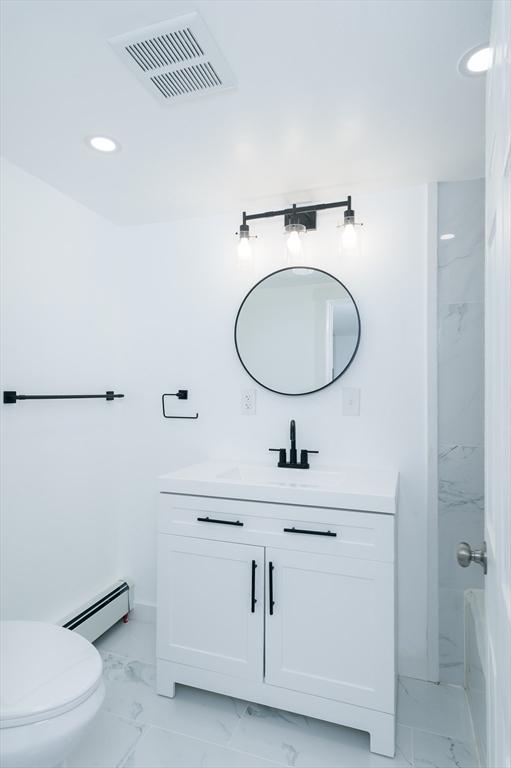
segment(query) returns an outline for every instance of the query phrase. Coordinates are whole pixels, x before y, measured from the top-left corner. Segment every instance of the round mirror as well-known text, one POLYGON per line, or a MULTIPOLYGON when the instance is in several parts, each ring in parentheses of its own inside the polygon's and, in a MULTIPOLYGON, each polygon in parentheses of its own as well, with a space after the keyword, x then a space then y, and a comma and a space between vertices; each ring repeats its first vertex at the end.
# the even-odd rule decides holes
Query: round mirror
POLYGON ((312 393, 329 385, 344 373, 354 358, 360 341, 360 316, 353 297, 343 284, 327 272, 318 269, 289 267, 270 274, 255 285, 243 300, 237 315, 235 327, 235 342, 238 355, 246 371, 257 383, 279 394, 300 395, 312 393))

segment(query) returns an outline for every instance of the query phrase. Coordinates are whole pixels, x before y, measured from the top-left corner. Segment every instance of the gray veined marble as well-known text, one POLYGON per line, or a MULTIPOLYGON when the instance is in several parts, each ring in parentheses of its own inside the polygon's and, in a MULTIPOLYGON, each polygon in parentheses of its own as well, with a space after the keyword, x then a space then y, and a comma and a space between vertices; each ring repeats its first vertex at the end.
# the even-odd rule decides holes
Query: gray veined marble
POLYGON ((466 588, 482 586, 484 578, 482 570, 478 567, 460 568, 456 561, 456 548, 459 541, 464 540, 476 544, 482 542, 484 535, 484 520, 483 516, 484 502, 483 449, 478 447, 450 446, 439 450, 439 514, 438 518, 439 534, 439 635, 440 676, 443 681, 462 685, 464 677, 464 647, 463 595, 466 588))
POLYGON ((477 546, 483 541, 484 499, 483 452, 484 366, 484 179, 470 181, 442 183, 438 185, 438 435, 439 444, 438 461, 439 487, 438 493, 440 678, 444 681, 462 685, 464 676, 463 590, 482 585, 482 570, 475 568, 461 569, 456 562, 456 546, 461 539, 477 546), (454 239, 440 240, 440 234, 453 233, 454 239))
POLYGON ((441 514, 445 514, 452 510, 460 507, 472 509, 482 516, 484 505, 484 481, 483 462, 484 456, 483 449, 477 446, 451 445, 440 449, 438 457, 439 467, 439 501, 441 505, 441 514))
POLYGON ((474 754, 464 693, 461 688, 405 679, 400 680, 398 704, 397 752, 393 760, 370 752, 368 734, 299 715, 243 702, 204 691, 178 686, 174 700, 158 696, 154 688, 154 665, 128 656, 136 647, 144 659, 151 651, 145 646, 149 633, 138 626, 136 619, 126 625, 120 624, 100 639, 105 663, 104 676, 107 692, 105 706, 85 738, 68 761, 69 768, 266 768, 295 765, 299 768, 410 768, 414 766, 441 768, 472 768, 474 754), (116 654, 105 649, 115 644, 116 654))
POLYGON ((466 650, 466 660, 465 681, 468 701, 473 723, 476 743, 482 766, 486 761, 487 750, 486 697, 486 676, 485 672, 487 655, 487 645, 485 611, 485 595, 483 590, 469 590, 465 596, 466 650))
POLYGON ((438 394, 438 439, 441 446, 457 444, 458 445, 481 446, 483 442, 484 373, 483 364, 484 320, 482 303, 445 304, 439 307, 438 394))
POLYGON ((441 588, 460 589, 481 586, 483 582, 482 569, 473 567, 463 569, 458 566, 456 560, 456 546, 461 539, 474 544, 482 543, 484 532, 484 482, 483 469, 484 453, 481 447, 455 445, 440 449, 438 460, 439 492, 438 524, 439 528, 439 582, 441 588))
POLYGON ((470 181, 442 183, 438 184, 438 225, 439 235, 447 233, 455 234, 455 239, 438 241, 438 300, 440 304, 446 304, 466 302, 482 302, 484 295, 484 179, 470 181))
POLYGON ((104 707, 107 711, 132 721, 139 725, 153 725, 219 744, 226 744, 230 739, 247 705, 239 700, 191 688, 181 688, 179 700, 155 695, 155 666, 110 653, 103 653, 104 673, 107 689, 104 707))
POLYGON ((475 750, 464 743, 445 737, 418 731, 414 733, 414 768, 479 768, 475 750))
POLYGON ((464 676, 464 622, 463 617, 464 591, 460 589, 439 588, 439 622, 440 626, 439 649, 440 678, 445 682, 462 685, 464 676))

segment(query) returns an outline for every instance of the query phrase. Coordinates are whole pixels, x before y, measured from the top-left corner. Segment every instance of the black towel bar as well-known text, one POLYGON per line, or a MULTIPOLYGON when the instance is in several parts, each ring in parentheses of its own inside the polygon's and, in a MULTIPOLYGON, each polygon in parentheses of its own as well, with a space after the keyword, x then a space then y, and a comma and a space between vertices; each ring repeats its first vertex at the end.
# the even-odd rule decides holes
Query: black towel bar
POLYGON ((111 401, 118 398, 124 398, 124 394, 117 394, 112 391, 108 391, 104 394, 99 394, 59 395, 20 395, 15 391, 3 391, 3 402, 6 404, 14 404, 18 400, 44 400, 67 399, 104 399, 108 401, 111 401))

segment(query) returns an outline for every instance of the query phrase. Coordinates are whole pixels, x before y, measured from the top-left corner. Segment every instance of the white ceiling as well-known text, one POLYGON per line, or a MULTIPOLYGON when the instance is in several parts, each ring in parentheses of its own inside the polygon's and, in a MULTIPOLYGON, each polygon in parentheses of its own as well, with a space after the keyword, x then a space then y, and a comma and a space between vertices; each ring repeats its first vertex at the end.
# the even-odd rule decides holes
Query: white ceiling
POLYGON ((483 176, 483 130, 484 78, 462 78, 457 71, 457 61, 468 49, 488 39, 491 3, 484 0, 195 0, 3 0, 2 132, 3 154, 14 163, 115 222, 128 224, 161 221, 225 210, 249 199, 339 185, 370 182, 411 183, 483 176), (239 81, 236 90, 162 106, 139 83, 108 46, 108 38, 191 11, 199 10, 239 81), (123 150, 113 155, 96 154, 84 144, 84 137, 100 133, 117 138, 123 150))

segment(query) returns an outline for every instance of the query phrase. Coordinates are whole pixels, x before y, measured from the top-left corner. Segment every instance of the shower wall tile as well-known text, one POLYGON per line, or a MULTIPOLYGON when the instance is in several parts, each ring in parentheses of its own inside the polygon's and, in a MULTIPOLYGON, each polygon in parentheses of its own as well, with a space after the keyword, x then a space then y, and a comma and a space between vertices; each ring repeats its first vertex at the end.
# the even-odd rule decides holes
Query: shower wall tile
POLYGON ((453 684, 462 685, 464 677, 464 616, 463 612, 464 602, 464 592, 460 589, 440 588, 439 597, 439 624, 440 628, 439 649, 440 679, 444 682, 453 684))
POLYGON ((439 414, 438 437, 440 446, 457 445, 472 445, 479 446, 483 444, 483 406, 484 388, 483 365, 484 321, 482 302, 440 305, 439 310, 439 322, 438 379, 439 392, 438 405, 439 414))
POLYGON ((439 539, 439 629, 440 680, 462 686, 464 677, 464 632, 463 611, 464 589, 483 586, 483 571, 475 565, 468 568, 459 567, 456 560, 456 548, 459 540, 465 540, 474 545, 481 543, 484 537, 483 522, 484 495, 483 449, 479 447, 454 445, 440 450, 438 459, 439 465, 439 504, 438 517, 439 539))
POLYGON ((482 586, 483 577, 481 568, 472 567, 464 569, 458 566, 456 560, 456 548, 459 541, 464 540, 475 545, 483 541, 484 481, 484 473, 483 469, 484 451, 480 447, 456 445, 440 449, 438 460, 439 486, 439 505, 438 514, 440 539, 439 544, 439 586, 463 590, 469 588, 482 586))
POLYGON ((439 486, 438 493, 440 674, 440 680, 463 685, 464 665, 463 593, 466 588, 483 586, 483 574, 479 567, 460 568, 455 560, 458 541, 465 540, 475 547, 482 542, 484 533, 484 305, 484 180, 440 183, 438 187, 438 234, 453 233, 455 238, 438 242, 438 464, 439 486))
POLYGON ((451 233, 455 235, 455 239, 438 241, 438 300, 440 304, 468 302, 482 302, 484 297, 484 179, 476 179, 471 181, 440 183, 438 187, 438 222, 439 234, 451 233))

